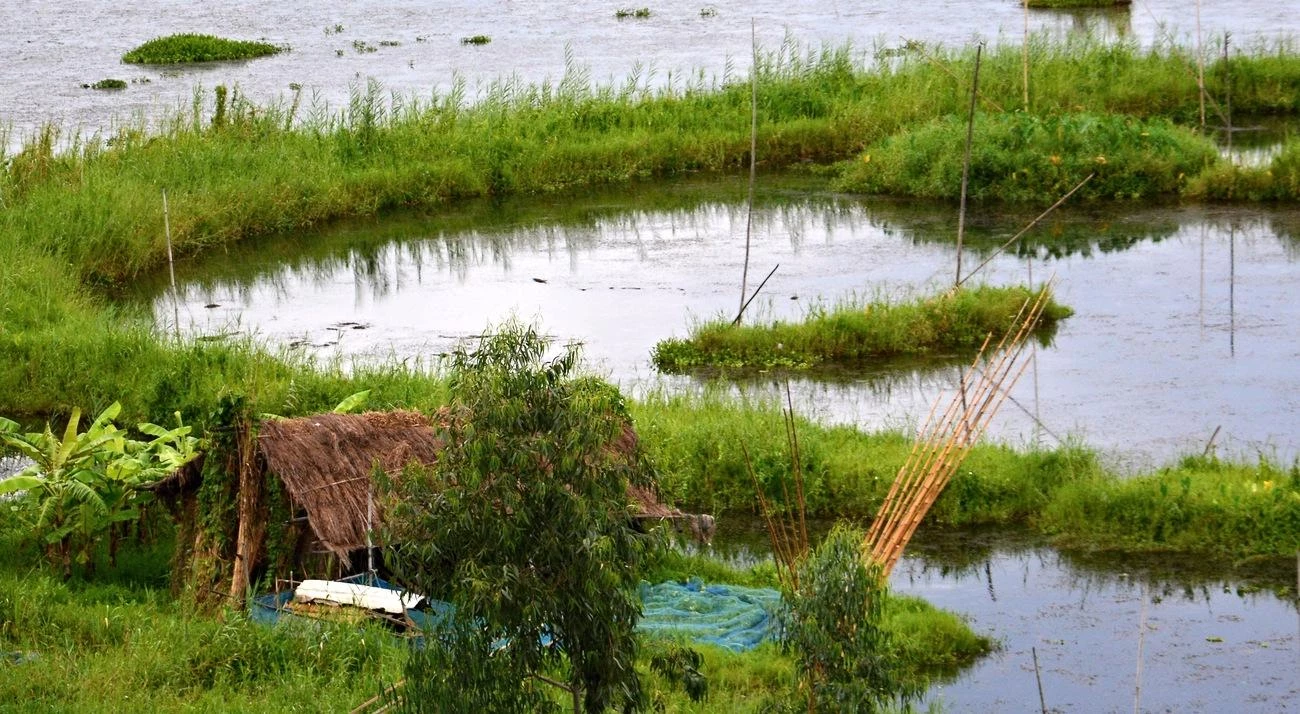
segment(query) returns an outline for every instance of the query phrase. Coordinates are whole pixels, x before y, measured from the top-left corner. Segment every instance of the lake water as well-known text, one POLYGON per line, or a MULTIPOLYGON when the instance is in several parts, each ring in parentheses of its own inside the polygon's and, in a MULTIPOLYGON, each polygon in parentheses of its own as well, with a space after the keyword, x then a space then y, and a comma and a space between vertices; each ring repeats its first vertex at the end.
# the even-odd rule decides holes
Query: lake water
MULTIPOLYGON (((429 358, 515 314, 562 341, 581 341, 593 367, 633 393, 700 388, 700 379, 656 375, 649 358, 658 339, 685 335, 694 320, 736 313, 746 228, 742 181, 720 180, 571 198, 474 204, 433 216, 411 216, 340 226, 323 233, 266 241, 178 268, 182 284, 176 305, 160 283, 149 286, 161 329, 170 329, 176 312, 189 335, 247 334, 324 357, 378 361, 429 358)), ((1059 299, 1076 310, 1014 389, 990 431, 994 438, 1021 445, 1075 438, 1100 449, 1121 469, 1147 468, 1205 448, 1212 434, 1222 454, 1292 460, 1300 450, 1300 346, 1292 327, 1300 322, 1300 210, 1252 208, 1106 208, 1061 211, 1036 228, 1019 252, 995 257, 976 279, 999 285, 1054 278, 1059 299)), ((938 291, 954 279, 955 252, 952 208, 817 194, 775 184, 763 191, 755 218, 750 285, 779 264, 749 319, 797 318, 813 307, 863 297, 901 298, 938 291)), ((958 362, 940 360, 916 365, 887 365, 826 380, 794 379, 798 410, 825 423, 851 423, 863 429, 909 428, 957 384, 958 362)), ((975 212, 963 264, 969 271, 1026 222, 1025 216, 975 212)), ((775 395, 776 383, 759 377, 732 388, 755 396, 775 395)))
MULTIPOLYGON (((717 79, 746 75, 751 55, 751 18, 759 46, 774 52, 787 38, 805 48, 852 43, 863 55, 910 40, 955 47, 978 41, 1021 43, 1025 14, 1018 0, 918 0, 906 3, 855 3, 819 0, 665 0, 645 5, 653 12, 647 20, 615 19, 616 4, 583 0, 557 2, 372 0, 276 2, 221 0, 181 3, 153 0, 135 2, 10 0, 0 5, 4 62, 0 64, 0 127, 11 127, 7 143, 11 150, 43 124, 52 123, 71 133, 111 132, 115 126, 156 121, 162 114, 189 107, 196 87, 235 86, 254 102, 288 101, 291 83, 302 87, 304 105, 337 109, 346 105, 350 91, 373 78, 396 94, 422 97, 450 88, 456 76, 467 81, 471 94, 490 81, 514 76, 529 83, 560 79, 568 66, 585 69, 595 82, 622 85, 634 74, 644 84, 659 85, 698 74, 717 79), (290 45, 291 52, 252 61, 181 67, 144 67, 121 64, 121 55, 150 38, 185 31, 290 45), (131 82, 125 91, 100 91, 81 88, 106 77, 131 82), (461 38, 482 34, 492 37, 487 46, 462 45, 461 38)), ((1083 31, 1106 37, 1127 36, 1145 44, 1172 41, 1194 46, 1197 4, 1187 0, 1135 0, 1129 8, 1116 10, 1030 10, 1029 29, 1058 36, 1083 31)), ((1202 3, 1200 25, 1205 45, 1231 31, 1236 48, 1293 36, 1300 30, 1300 16, 1290 1, 1240 0, 1230 3, 1202 3)))
MULTIPOLYGON (((1296 600, 1296 570, 1286 562, 1255 563, 1225 576, 1217 565, 1186 557, 1123 557, 1064 554, 1042 546, 1040 539, 1027 534, 980 531, 938 531, 923 527, 890 577, 891 590, 916 596, 965 618, 974 630, 999 642, 999 649, 950 681, 931 688, 924 701, 939 703, 943 712, 1020 712, 1041 710, 1033 659, 1036 652, 1046 706, 1053 712, 1133 712, 1136 700, 1142 712, 1282 712, 1300 708, 1300 614, 1296 600), (1139 694, 1138 659, 1142 668, 1139 694)), ((768 539, 759 522, 743 519, 722 519, 712 553, 741 567, 769 557, 768 539)), ((822 532, 829 524, 813 523, 809 529, 822 532)))

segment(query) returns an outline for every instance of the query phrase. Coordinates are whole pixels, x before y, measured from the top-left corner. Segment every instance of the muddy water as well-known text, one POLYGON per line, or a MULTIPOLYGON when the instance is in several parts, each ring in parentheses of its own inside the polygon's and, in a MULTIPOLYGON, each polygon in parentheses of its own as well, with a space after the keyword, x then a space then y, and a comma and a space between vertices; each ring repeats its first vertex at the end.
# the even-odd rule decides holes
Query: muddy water
MULTIPOLYGON (((934 532, 922 529, 890 578, 893 591, 914 595, 965 617, 975 631, 999 641, 1000 649, 950 681, 934 687, 925 696, 948 712, 1040 711, 1034 664, 1036 650, 1046 706, 1056 712, 1132 712, 1137 697, 1142 712, 1282 712, 1300 707, 1300 614, 1295 601, 1296 571, 1288 562, 1257 564, 1226 577, 1199 560, 1184 558, 1102 558, 1065 555, 1037 544, 1031 536, 982 532, 934 532), (1141 643, 1141 692, 1137 692, 1139 639, 1141 643)), ((767 538, 757 522, 722 520, 713 555, 743 565, 768 557, 767 538)))
MULTIPOLYGON (((182 285, 176 307, 160 285, 149 286, 160 327, 168 330, 177 311, 184 330, 194 335, 246 334, 328 358, 379 360, 429 359, 514 313, 561 340, 582 341, 591 365, 630 391, 695 389, 698 379, 658 377, 648 361, 656 340, 686 334, 692 321, 736 312, 746 223, 740 182, 726 181, 640 189, 635 196, 592 196, 552 203, 519 201, 469 206, 459 212, 339 227, 324 234, 269 241, 179 269, 182 285)), ((1300 323, 1300 211, 1184 208, 1112 208, 1058 213, 1018 253, 994 258, 979 279, 998 284, 1057 278, 1059 298, 1076 310, 1048 348, 1037 348, 1034 368, 1019 382, 992 428, 993 437, 1019 444, 1077 438, 1108 453, 1121 467, 1144 468, 1202 449, 1218 426, 1217 448, 1237 456, 1262 454, 1290 461, 1300 449, 1300 348, 1293 326, 1300 323)), ((858 297, 901 297, 934 291, 952 280, 955 262, 951 209, 853 200, 772 187, 756 212, 750 285, 778 264, 753 317, 797 318, 814 307, 858 297)), ((873 429, 910 426, 956 384, 956 363, 941 360, 794 382, 800 409, 815 418, 873 429)), ((974 215, 965 260, 968 271, 1025 222, 1024 216, 974 215)), ((759 378, 733 388, 757 395, 772 394, 774 385, 759 378)))
MULTIPOLYGON (((288 98, 290 83, 301 85, 305 105, 345 106, 349 91, 372 78, 397 94, 427 97, 432 90, 447 90, 457 75, 467 80, 472 94, 477 85, 510 75, 531 82, 563 76, 567 59, 599 82, 625 83, 633 75, 654 86, 700 71, 710 78, 745 72, 749 64, 752 17, 760 45, 775 50, 787 37, 808 48, 850 41, 864 53, 912 39, 958 47, 979 38, 1019 43, 1025 20, 1018 0, 918 0, 906 3, 857 3, 808 0, 666 0, 648 5, 653 15, 645 20, 616 20, 612 3, 581 0, 558 2, 368 0, 279 2, 224 0, 184 3, 144 0, 138 2, 10 0, 0 4, 4 63, 0 61, 0 126, 12 126, 11 147, 46 122, 90 134, 187 106, 197 86, 234 85, 258 103, 288 98), (293 51, 272 58, 181 68, 146 68, 120 64, 121 54, 155 36, 181 32, 196 32, 289 45, 293 51), (125 91, 94 91, 80 85, 111 77, 133 82, 125 91), (488 34, 493 42, 483 46, 461 45, 461 37, 488 34)), ((1190 0, 1136 0, 1128 10, 1030 11, 1029 27, 1056 35, 1084 31, 1107 36, 1128 35, 1144 43, 1171 40, 1191 45, 1196 23, 1190 0)), ((1238 48, 1300 32, 1300 16, 1286 0, 1241 0, 1231 3, 1203 3, 1201 23, 1205 38, 1231 32, 1238 48)))

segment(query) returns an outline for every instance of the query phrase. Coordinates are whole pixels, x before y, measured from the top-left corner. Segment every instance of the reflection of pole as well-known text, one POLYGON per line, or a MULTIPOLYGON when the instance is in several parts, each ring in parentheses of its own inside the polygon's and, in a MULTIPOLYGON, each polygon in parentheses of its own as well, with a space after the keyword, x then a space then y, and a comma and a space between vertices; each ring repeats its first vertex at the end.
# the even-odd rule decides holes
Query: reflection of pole
POLYGON ((1205 258, 1206 226, 1202 223, 1200 241, 1200 261, 1199 284, 1199 300, 1198 315, 1201 332, 1201 338, 1204 339, 1205 318, 1204 317, 1205 293, 1205 258))
POLYGON ((1140 710, 1140 699, 1142 680, 1142 663, 1144 636, 1146 627, 1147 599, 1147 587, 1144 581, 1142 592, 1142 599, 1141 612, 1139 626, 1139 631, 1135 685, 1135 690, 1134 713, 1139 714, 1140 710))
MULTIPOLYGON (((1031 342, 1031 370, 1033 374, 1034 416, 1034 420, 1033 441, 1036 448, 1040 439, 1040 431, 1041 419, 1039 405, 1039 378, 1037 369, 1036 348, 1036 342, 1031 342)), ((1031 291, 1033 290, 1032 263, 1032 254, 1028 260, 1028 283, 1031 291)))
POLYGON ((1230 287, 1229 291, 1230 301, 1230 355, 1235 357, 1235 227, 1230 226, 1230 287))
POLYGON ((174 258, 170 231, 168 201, 165 188, 162 193, 162 197, 164 216, 165 237, 167 247, 171 289, 174 314, 174 328, 177 340, 180 340, 179 314, 177 290, 174 269, 174 258))

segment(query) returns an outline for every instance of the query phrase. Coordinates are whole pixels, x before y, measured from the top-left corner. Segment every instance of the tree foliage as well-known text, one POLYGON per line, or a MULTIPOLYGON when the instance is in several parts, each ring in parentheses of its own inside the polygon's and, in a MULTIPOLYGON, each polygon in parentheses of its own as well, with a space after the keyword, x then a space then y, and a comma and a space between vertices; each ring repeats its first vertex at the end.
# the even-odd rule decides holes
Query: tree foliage
MULTIPOLYGON (((649 470, 639 453, 619 391, 600 380, 574 376, 580 350, 570 345, 548 358, 549 342, 530 328, 512 322, 479 342, 476 349, 460 348, 451 357, 450 406, 443 416, 446 448, 433 468, 409 468, 385 485, 386 542, 395 543, 394 570, 410 588, 445 597, 458 606, 458 621, 476 623, 485 636, 453 638, 450 646, 472 648, 493 647, 520 666, 501 686, 524 687, 524 678, 567 667, 567 685, 587 711, 640 705, 640 683, 634 667, 637 647, 634 629, 641 610, 635 587, 651 541, 633 526, 627 484, 648 484, 649 470)), ((488 653, 478 651, 463 662, 481 661, 488 653)))
POLYGON ((793 652, 805 686, 818 711, 843 712, 878 712, 898 697, 905 698, 913 694, 902 682, 889 634, 882 626, 886 588, 878 567, 867 564, 861 550, 862 534, 838 524, 823 543, 806 557, 799 567, 798 589, 787 594, 788 614, 786 642, 793 652))

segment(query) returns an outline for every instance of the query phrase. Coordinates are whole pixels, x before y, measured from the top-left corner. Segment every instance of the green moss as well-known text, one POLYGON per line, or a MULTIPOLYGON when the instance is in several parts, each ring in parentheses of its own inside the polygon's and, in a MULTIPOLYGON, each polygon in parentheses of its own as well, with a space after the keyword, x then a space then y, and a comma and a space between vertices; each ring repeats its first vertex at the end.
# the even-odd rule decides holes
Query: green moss
POLYGON ((155 38, 148 41, 123 55, 122 61, 131 64, 170 64, 249 59, 272 55, 285 51, 286 47, 263 42, 232 40, 209 35, 184 33, 155 38))

